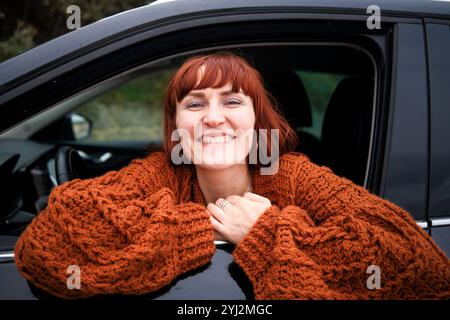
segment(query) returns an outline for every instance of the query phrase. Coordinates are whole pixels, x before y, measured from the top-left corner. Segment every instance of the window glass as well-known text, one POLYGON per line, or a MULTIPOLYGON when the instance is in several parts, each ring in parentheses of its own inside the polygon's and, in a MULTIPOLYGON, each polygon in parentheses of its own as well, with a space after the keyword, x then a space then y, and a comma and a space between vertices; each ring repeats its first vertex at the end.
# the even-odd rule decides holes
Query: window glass
POLYGON ((89 119, 92 123, 92 131, 87 141, 101 142, 116 141, 163 141, 163 100, 165 88, 173 71, 174 70, 166 70, 156 71, 128 82, 119 87, 104 94, 78 107, 74 112, 80 114, 89 119))
POLYGON ((331 97, 338 84, 345 76, 331 73, 320 72, 304 71, 297 70, 296 73, 301 79, 305 87, 310 103, 312 118, 312 126, 303 128, 302 131, 311 134, 320 140, 323 120, 325 112, 331 97))

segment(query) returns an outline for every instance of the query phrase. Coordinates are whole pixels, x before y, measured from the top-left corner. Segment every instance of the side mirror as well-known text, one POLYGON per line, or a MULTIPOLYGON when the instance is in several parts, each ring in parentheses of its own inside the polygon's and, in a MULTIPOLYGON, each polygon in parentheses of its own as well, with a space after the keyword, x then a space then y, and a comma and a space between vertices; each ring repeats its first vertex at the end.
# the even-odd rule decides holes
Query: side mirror
POLYGON ((88 138, 91 136, 92 128, 92 121, 83 115, 76 113, 70 113, 66 118, 66 125, 65 136, 70 140, 83 140, 88 138))

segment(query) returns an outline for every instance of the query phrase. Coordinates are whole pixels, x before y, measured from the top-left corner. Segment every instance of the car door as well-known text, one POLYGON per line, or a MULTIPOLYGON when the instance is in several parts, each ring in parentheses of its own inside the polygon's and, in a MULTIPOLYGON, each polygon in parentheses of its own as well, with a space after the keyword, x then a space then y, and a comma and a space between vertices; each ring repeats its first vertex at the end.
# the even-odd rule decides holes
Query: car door
POLYGON ((436 242, 446 253, 450 258, 450 144, 450 83, 449 79, 450 69, 450 21, 427 19, 426 24, 427 50, 428 56, 429 83, 430 93, 429 99, 430 125, 430 144, 429 173, 430 177, 428 210, 431 227, 431 235, 436 242))

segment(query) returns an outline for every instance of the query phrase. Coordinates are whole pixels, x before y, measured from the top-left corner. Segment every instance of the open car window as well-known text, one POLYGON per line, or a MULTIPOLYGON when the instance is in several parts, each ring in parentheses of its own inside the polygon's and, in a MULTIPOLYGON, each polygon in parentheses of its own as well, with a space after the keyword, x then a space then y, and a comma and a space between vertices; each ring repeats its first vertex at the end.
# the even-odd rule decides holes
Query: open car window
MULTIPOLYGON (((83 116, 91 121, 92 131, 85 139, 86 142, 125 141, 157 141, 162 143, 163 137, 163 105, 164 89, 168 82, 170 76, 174 70, 170 69, 165 69, 149 73, 136 79, 130 81, 94 99, 75 108, 73 112, 83 116)), ((76 135, 73 139, 77 140, 76 135)))
MULTIPOLYGON (((277 108, 286 118, 299 137, 299 143, 295 151, 305 154, 315 163, 328 166, 337 174, 346 177, 363 186, 367 183, 369 158, 375 108, 375 65, 368 53, 345 44, 322 45, 304 45, 300 43, 281 46, 268 44, 237 48, 231 48, 250 58, 263 77, 264 82, 277 108), (275 69, 270 61, 275 49, 282 63, 275 69), (321 62, 327 60, 326 66, 321 62)), ((37 124, 32 126, 39 129, 28 136, 27 141, 51 144, 73 144, 82 156, 93 158, 90 168, 90 177, 124 166, 133 156, 120 157, 111 145, 128 147, 134 144, 145 146, 151 144, 153 149, 162 148, 162 123, 164 90, 170 76, 185 59, 194 52, 138 67, 81 93, 29 120, 37 124), (101 151, 96 153, 92 149, 101 151)), ((54 160, 50 155, 30 169, 29 174, 33 177, 27 187, 30 191, 26 213, 33 215, 45 206, 45 200, 56 183, 54 160)), ((17 133, 28 124, 24 123, 14 129, 17 133)))

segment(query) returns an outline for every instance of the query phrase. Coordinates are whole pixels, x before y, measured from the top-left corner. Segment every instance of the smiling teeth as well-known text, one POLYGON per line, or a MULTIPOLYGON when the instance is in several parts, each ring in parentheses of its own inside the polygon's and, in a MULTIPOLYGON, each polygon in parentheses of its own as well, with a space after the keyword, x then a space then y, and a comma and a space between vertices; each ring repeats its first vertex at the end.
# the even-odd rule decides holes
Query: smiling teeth
POLYGON ((228 135, 226 136, 221 136, 213 137, 207 136, 203 137, 203 142, 208 143, 223 143, 228 142, 234 139, 234 137, 228 135))

